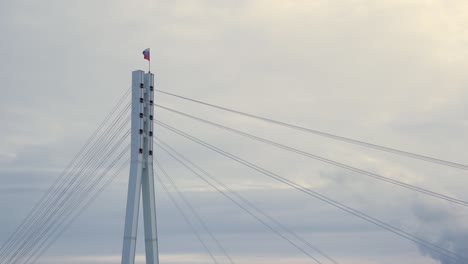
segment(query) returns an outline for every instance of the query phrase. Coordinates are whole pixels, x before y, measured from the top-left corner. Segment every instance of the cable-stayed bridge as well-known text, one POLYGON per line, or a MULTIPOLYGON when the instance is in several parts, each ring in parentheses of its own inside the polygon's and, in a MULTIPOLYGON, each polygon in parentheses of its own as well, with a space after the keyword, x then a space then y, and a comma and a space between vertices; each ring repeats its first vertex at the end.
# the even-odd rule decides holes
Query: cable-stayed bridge
POLYGON ((279 239, 284 241, 313 263, 340 263, 333 255, 323 251, 319 243, 312 243, 299 232, 292 229, 215 175, 176 148, 170 141, 159 135, 158 131, 163 131, 193 143, 259 175, 265 177, 291 191, 297 192, 347 214, 369 225, 382 229, 400 239, 414 243, 446 263, 468 263, 468 252, 462 252, 451 245, 441 245, 402 227, 320 192, 311 186, 291 179, 248 158, 240 156, 195 135, 189 130, 170 124, 158 118, 158 113, 163 112, 210 127, 214 133, 225 132, 286 152, 335 167, 346 173, 354 173, 370 179, 376 183, 413 192, 420 197, 442 201, 446 206, 466 210, 468 201, 442 192, 413 184, 336 160, 251 133, 244 127, 231 127, 194 114, 181 108, 171 107, 154 100, 154 96, 160 94, 223 114, 227 113, 292 131, 297 131, 311 137, 321 137, 344 144, 353 145, 403 157, 407 160, 435 164, 450 170, 468 171, 468 165, 412 152, 301 126, 285 121, 250 113, 159 89, 154 85, 153 74, 135 70, 133 74, 132 88, 124 93, 42 197, 0 248, 0 263, 32 264, 37 262, 44 254, 113 181, 116 177, 130 168, 127 207, 123 239, 122 264, 134 263, 140 200, 142 196, 147 263, 159 263, 159 257, 156 222, 158 194, 154 190, 155 184, 161 186, 213 263, 240 263, 216 236, 199 211, 177 183, 177 175, 170 173, 163 159, 171 159, 181 169, 197 178, 221 197, 267 229, 279 239))

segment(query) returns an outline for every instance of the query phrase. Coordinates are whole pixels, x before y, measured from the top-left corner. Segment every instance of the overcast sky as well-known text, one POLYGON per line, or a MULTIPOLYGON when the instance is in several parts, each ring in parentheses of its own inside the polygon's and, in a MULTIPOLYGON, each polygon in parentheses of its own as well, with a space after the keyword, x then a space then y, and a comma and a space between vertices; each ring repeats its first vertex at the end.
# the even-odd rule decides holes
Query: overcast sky
MULTIPOLYGON (((468 140, 468 2, 439 0, 308 0, 280 1, 268 0, 158 1, 88 0, 74 1, 52 0, 1 0, 0 5, 0 120, 0 245, 4 242, 94 130, 131 83, 131 71, 148 67, 140 52, 151 47, 152 65, 158 89, 327 132, 466 164, 468 140)), ((156 118, 335 199, 439 245, 466 255, 468 251, 468 208, 444 202, 230 134, 157 109, 156 118)), ((276 182, 160 128, 156 134, 233 188, 343 264, 392 263, 440 263, 416 245, 276 182)), ((158 103, 335 160, 467 201, 468 178, 466 172, 357 147, 222 112, 156 93, 158 103)), ((237 263, 312 263, 303 254, 276 236, 182 168, 162 152, 156 151, 162 162, 237 263)), ((42 258, 40 263, 93 264, 120 262, 128 174, 124 172, 42 258)), ((208 256, 180 217, 161 188, 156 186, 161 257, 163 263, 210 263, 208 256)), ((144 252, 143 243, 138 243, 138 262, 143 264, 144 252)))

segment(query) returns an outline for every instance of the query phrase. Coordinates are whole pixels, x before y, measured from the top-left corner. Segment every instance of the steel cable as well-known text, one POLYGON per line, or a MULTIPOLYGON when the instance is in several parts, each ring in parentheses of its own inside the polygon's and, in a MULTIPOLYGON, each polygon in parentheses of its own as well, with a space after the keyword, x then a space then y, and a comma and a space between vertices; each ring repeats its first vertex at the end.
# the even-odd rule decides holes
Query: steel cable
POLYGON ((196 237, 204 248, 208 254, 215 264, 219 263, 214 256, 214 255, 203 240, 193 224, 191 222, 187 215, 184 213, 181 207, 170 192, 165 184, 160 177, 156 173, 156 177, 172 202, 189 227, 192 232, 196 237))
POLYGON ((332 139, 352 144, 374 149, 407 157, 424 161, 438 164, 464 170, 468 170, 468 165, 449 161, 428 156, 397 149, 354 139, 333 134, 284 122, 236 110, 213 104, 164 91, 155 89, 155 91, 164 94, 200 104, 225 111, 237 114, 270 123, 277 125, 294 129, 332 139))
POLYGON ((57 184, 61 181, 71 167, 81 155, 88 146, 94 139, 98 133, 107 122, 110 118, 121 105, 131 91, 128 88, 123 96, 122 96, 109 113, 91 135, 84 144, 81 148, 74 156, 54 182, 48 189, 44 195, 40 199, 29 212, 27 216, 22 220, 20 224, 4 243, 0 249, 0 262, 1 264, 5 253, 9 250, 12 244, 12 240, 18 237, 18 234, 24 227, 25 229, 31 218, 37 211, 43 203, 52 192, 57 184))
MULTIPOLYGON (((29 242, 25 242, 26 238, 30 238, 37 230, 37 226, 39 226, 43 223, 53 206, 65 195, 67 191, 72 185, 75 182, 80 178, 77 177, 91 165, 97 162, 95 158, 99 156, 99 152, 96 151, 96 148, 100 149, 104 148, 112 142, 106 142, 106 138, 110 138, 107 132, 112 130, 119 122, 124 115, 123 115, 128 109, 129 105, 123 109, 115 119, 112 124, 108 127, 88 150, 84 155, 81 161, 77 163, 77 164, 68 175, 64 181, 56 189, 54 195, 50 196, 49 200, 44 204, 47 206, 43 209, 41 214, 35 216, 34 220, 30 226, 18 239, 19 241, 23 240, 24 241, 20 246, 16 246, 17 250, 13 252, 13 257, 17 255, 18 248, 26 246, 29 242), (81 166, 81 170, 75 173, 78 166, 81 166), (67 182, 71 177, 71 180, 67 182)), ((120 126, 120 127, 124 126, 125 122, 120 126)), ((10 261, 12 258, 10 256, 10 261)))
POLYGON ((317 192, 286 179, 276 174, 238 157, 213 146, 188 134, 156 120, 156 124, 197 143, 233 160, 237 162, 253 169, 264 175, 283 183, 306 194, 342 210, 384 229, 424 247, 454 260, 465 260, 467 259, 455 253, 418 237, 380 220, 332 199, 325 196, 317 192))
POLYGON ((206 178, 207 178, 214 182, 226 190, 230 194, 234 196, 246 205, 264 217, 268 219, 274 223, 284 231, 292 236, 306 245, 311 249, 315 251, 334 264, 338 264, 338 262, 330 256, 303 238, 286 226, 262 210, 254 204, 248 200, 228 186, 215 178, 204 169, 199 166, 183 155, 168 144, 156 136, 154 139, 160 143, 155 143, 157 146, 169 155, 183 166, 190 170, 196 176, 211 186, 219 192, 223 192, 213 184, 209 182, 206 178), (195 168, 204 175, 197 174, 194 170, 189 169, 190 166, 193 168, 195 168), (189 166, 186 164, 190 164, 189 166), (207 177, 203 177, 203 175, 207 177))
MULTIPOLYGON (((30 234, 22 245, 18 248, 10 259, 9 263, 17 263, 11 260, 15 257, 18 259, 23 257, 34 248, 41 239, 46 236, 49 229, 55 225, 63 213, 74 200, 78 199, 77 195, 82 188, 84 188, 82 184, 88 179, 110 158, 112 153, 117 149, 128 136, 128 131, 109 151, 102 153, 99 158, 104 157, 101 159, 97 159, 92 166, 91 171, 83 176, 78 175, 73 179, 78 179, 77 183, 71 188, 70 184, 64 191, 64 192, 62 201, 58 200, 54 203, 55 208, 51 209, 47 216, 43 218, 42 222, 37 225, 34 231, 30 234)), ((113 141, 113 140, 107 144, 105 151, 106 151, 108 147, 113 141)))
POLYGON ((178 195, 184 203, 189 209, 195 217, 205 231, 212 239, 221 250, 222 252, 229 261, 230 263, 234 264, 233 260, 217 238, 214 235, 194 208, 185 196, 179 189, 177 185, 173 179, 167 172, 159 161, 155 156, 154 158, 155 164, 156 164, 163 174, 169 181, 178 195))
POLYGON ((329 159, 294 148, 272 141, 235 129, 216 123, 185 113, 160 105, 155 105, 155 106, 165 110, 209 125, 252 139, 256 140, 281 149, 296 153, 303 156, 310 158, 357 173, 382 181, 405 188, 430 196, 450 202, 465 206, 468 206, 468 202, 463 200, 452 197, 430 190, 396 180, 390 178, 345 164, 329 159))
MULTIPOLYGON (((68 220, 64 220, 59 224, 63 227, 59 230, 60 226, 54 227, 54 230, 50 236, 41 243, 40 247, 37 248, 23 264, 30 264, 35 263, 40 256, 42 256, 45 251, 63 234, 79 215, 81 215, 92 203, 104 190, 120 173, 124 168, 128 167, 129 158, 108 178, 108 180, 86 201, 87 195, 83 196, 83 200, 79 200, 79 202, 69 207, 70 208, 68 216, 68 220), (84 205, 79 209, 80 204, 84 204, 84 205)), ((114 167, 115 163, 121 159, 129 150, 129 146, 127 146, 122 152, 111 164, 99 177, 103 179, 110 170, 114 167)))

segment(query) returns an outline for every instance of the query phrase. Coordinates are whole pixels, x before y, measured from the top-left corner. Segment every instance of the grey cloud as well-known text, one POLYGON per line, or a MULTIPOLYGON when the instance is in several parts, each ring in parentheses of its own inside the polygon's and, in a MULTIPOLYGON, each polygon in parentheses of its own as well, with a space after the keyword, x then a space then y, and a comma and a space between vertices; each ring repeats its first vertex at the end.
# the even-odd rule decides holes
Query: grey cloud
POLYGON ((461 264, 466 263, 466 258, 468 258, 468 225, 465 223, 468 218, 468 214, 455 208, 440 207, 440 205, 424 202, 421 202, 414 204, 413 209, 415 215, 420 222, 419 233, 430 237, 432 242, 439 246, 455 253, 465 259, 454 259, 437 253, 422 247, 420 248, 421 252, 430 256, 434 259, 439 261, 443 264, 461 264))
MULTIPOLYGON (((0 120, 0 208, 13 212, 6 217, 0 216, 0 243, 33 205, 47 185, 79 148, 130 83, 130 70, 147 67, 140 54, 142 49, 151 47, 158 88, 238 109, 351 137, 458 161, 468 160, 464 148, 467 143, 462 131, 466 131, 467 56, 465 27, 468 7, 464 2, 430 2, 398 0, 364 1, 107 1, 1 1, 0 6, 0 28, 2 35, 0 46, 0 120)), ((282 189, 275 183, 159 128, 158 135, 293 228, 347 263, 377 262, 390 264, 394 258, 407 263, 428 262, 429 258, 420 256, 416 247, 301 195, 282 189)), ((426 198, 309 160, 242 139, 159 111, 157 118, 291 178, 360 209, 413 231, 421 227, 421 235, 430 237, 427 229, 434 230, 434 240, 454 250, 463 250, 463 239, 450 229, 453 212, 411 205, 416 201, 426 198)), ((156 100, 160 103, 321 155, 464 199, 468 199, 464 186, 468 183, 463 173, 342 144, 215 111, 158 94, 156 100)), ((286 256, 297 254, 209 190, 163 154, 161 158, 213 228, 237 255, 267 255, 274 251, 286 256)), ((120 251, 127 176, 123 174, 100 200, 84 214, 49 252, 49 256, 105 254, 118 255, 120 251)), ((165 197, 159 199, 162 252, 202 252, 165 197)))

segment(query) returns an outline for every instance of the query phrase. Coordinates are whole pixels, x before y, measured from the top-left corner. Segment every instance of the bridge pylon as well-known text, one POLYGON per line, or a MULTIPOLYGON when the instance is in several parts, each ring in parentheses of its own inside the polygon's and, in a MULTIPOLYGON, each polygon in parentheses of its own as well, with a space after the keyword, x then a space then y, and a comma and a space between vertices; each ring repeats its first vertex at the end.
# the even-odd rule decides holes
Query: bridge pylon
POLYGON ((159 264, 155 198, 153 167, 153 120, 154 108, 153 104, 154 96, 154 74, 150 72, 146 73, 141 70, 132 71, 132 91, 131 114, 131 156, 127 200, 122 256, 121 264, 134 264, 135 260, 135 255, 137 235, 140 200, 141 195, 143 202, 143 209, 146 259, 146 264, 159 264))

